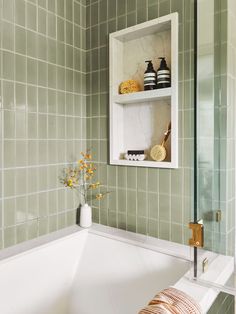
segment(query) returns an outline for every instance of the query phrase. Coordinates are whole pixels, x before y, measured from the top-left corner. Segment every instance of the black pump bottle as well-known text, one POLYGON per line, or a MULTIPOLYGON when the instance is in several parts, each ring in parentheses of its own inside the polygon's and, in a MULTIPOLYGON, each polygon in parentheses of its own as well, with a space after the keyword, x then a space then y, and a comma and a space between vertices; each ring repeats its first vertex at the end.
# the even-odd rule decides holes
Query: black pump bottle
POLYGON ((147 68, 147 69, 144 73, 144 90, 152 90, 157 88, 157 77, 156 72, 153 67, 152 61, 150 60, 144 62, 148 63, 147 68))
POLYGON ((157 71, 157 88, 163 88, 170 87, 171 85, 171 79, 170 70, 167 66, 166 61, 164 57, 160 57, 159 59, 161 60, 159 69, 157 71))

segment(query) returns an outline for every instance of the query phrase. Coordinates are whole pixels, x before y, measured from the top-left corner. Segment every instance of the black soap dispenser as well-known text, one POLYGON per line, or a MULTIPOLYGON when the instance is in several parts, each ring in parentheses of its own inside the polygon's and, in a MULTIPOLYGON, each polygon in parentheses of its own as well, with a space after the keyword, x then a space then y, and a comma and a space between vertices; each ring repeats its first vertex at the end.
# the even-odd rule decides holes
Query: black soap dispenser
POLYGON ((147 69, 144 73, 144 90, 152 90, 157 88, 157 77, 156 72, 153 67, 152 61, 150 60, 144 62, 148 63, 147 68, 147 69))
POLYGON ((164 57, 160 57, 159 59, 161 60, 159 69, 157 71, 157 88, 166 88, 171 86, 171 77, 170 70, 167 66, 167 65, 166 61, 164 57))

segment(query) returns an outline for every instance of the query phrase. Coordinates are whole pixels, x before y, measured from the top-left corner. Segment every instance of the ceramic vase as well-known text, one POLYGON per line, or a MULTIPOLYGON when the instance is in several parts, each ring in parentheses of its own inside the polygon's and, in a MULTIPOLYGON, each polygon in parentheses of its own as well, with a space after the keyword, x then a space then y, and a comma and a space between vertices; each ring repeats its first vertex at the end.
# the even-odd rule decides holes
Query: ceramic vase
POLYGON ((91 227, 92 223, 92 210, 90 206, 86 203, 87 204, 82 205, 80 209, 80 220, 79 225, 84 228, 88 228, 91 227))

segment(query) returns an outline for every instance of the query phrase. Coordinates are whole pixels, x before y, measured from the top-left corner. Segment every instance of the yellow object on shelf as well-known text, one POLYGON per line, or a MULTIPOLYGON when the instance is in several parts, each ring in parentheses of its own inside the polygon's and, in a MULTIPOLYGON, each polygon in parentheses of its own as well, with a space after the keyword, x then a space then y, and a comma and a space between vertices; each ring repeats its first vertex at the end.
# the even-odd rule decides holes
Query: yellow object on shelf
POLYGON ((129 80, 122 82, 120 85, 119 90, 120 94, 124 94, 129 93, 137 92, 141 90, 139 85, 137 81, 133 80, 129 80))

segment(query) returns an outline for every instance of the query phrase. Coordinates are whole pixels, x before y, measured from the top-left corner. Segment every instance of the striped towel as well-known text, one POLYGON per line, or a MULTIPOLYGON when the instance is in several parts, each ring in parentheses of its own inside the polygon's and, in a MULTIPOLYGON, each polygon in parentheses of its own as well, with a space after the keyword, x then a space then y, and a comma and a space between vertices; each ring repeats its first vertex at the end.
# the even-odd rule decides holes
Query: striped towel
POLYGON ((201 310, 198 304, 189 296, 183 292, 174 288, 169 288, 164 290, 157 294, 151 302, 149 302, 149 305, 140 311, 139 314, 202 314, 201 310))

